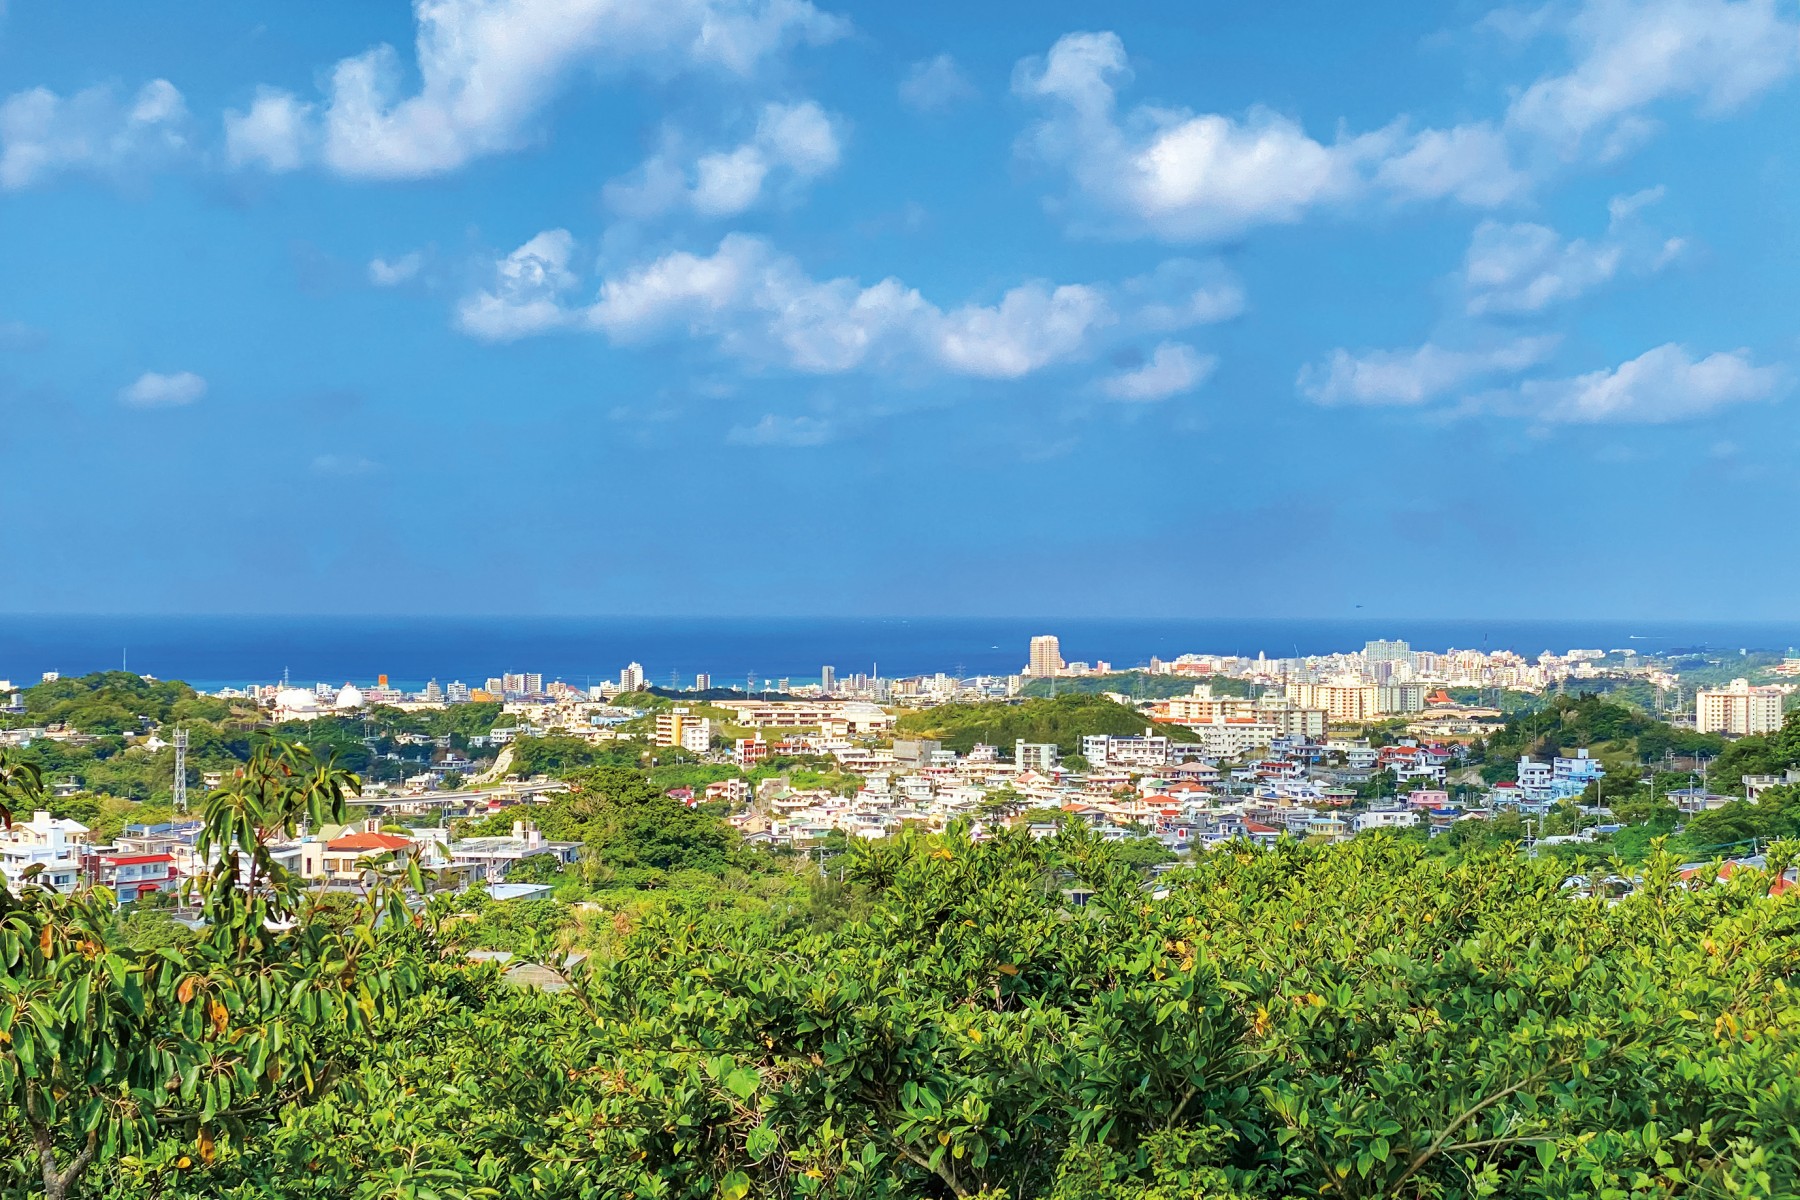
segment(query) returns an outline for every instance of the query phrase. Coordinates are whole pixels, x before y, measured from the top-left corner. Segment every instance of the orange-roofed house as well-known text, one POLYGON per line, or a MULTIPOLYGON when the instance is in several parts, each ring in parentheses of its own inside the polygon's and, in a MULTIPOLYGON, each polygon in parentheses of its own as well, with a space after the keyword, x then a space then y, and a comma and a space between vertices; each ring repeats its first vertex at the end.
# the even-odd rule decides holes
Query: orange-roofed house
POLYGON ((370 818, 328 839, 315 839, 304 842, 301 847, 300 868, 302 876, 309 879, 361 880, 363 872, 359 864, 362 860, 392 854, 396 860, 406 857, 418 857, 422 867, 433 869, 448 862, 441 843, 434 840, 418 841, 406 836, 383 832, 377 819, 370 818))

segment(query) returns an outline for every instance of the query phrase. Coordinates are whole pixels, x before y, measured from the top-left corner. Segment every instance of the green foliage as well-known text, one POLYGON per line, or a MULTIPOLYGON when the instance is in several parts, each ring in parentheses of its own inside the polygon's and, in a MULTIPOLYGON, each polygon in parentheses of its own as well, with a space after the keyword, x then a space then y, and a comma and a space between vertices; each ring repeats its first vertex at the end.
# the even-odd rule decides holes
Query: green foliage
POLYGON ((504 705, 496 700, 443 706, 439 709, 422 709, 406 711, 388 706, 374 706, 367 715, 367 719, 386 731, 415 733, 433 737, 451 737, 453 745, 466 748, 468 737, 487 734, 501 719, 504 705))
MULTIPOLYGON (((966 753, 978 742, 993 744, 1008 752, 1019 738, 1034 743, 1056 743, 1064 754, 1076 753, 1083 734, 1141 735, 1150 721, 1136 710, 1099 695, 1067 694, 1050 699, 1032 699, 1017 703, 994 702, 950 704, 903 713, 896 724, 899 735, 940 740, 945 747, 966 753)), ((1191 731, 1167 725, 1158 731, 1177 738, 1192 737, 1191 731)))
POLYGON ((530 855, 514 863, 506 872, 506 881, 510 883, 551 883, 561 880, 563 873, 563 865, 553 854, 530 855))
POLYGON ((1178 856, 1159 840, 1151 837, 1132 837, 1116 843, 1112 849, 1112 853, 1116 860, 1147 876, 1153 866, 1174 861, 1178 856))
POLYGON ((201 696, 191 687, 178 681, 149 681, 129 672, 109 671, 42 682, 22 690, 26 724, 63 724, 87 734, 117 734, 136 731, 173 720, 223 721, 233 714, 229 702, 201 696))
POLYGON ((1665 753, 1715 755, 1723 748, 1722 738, 1670 726, 1643 712, 1593 695, 1571 697, 1558 695, 1542 710, 1514 717, 1483 744, 1482 773, 1489 783, 1516 778, 1517 759, 1526 754, 1544 760, 1577 747, 1597 748, 1604 761, 1634 765, 1640 761, 1661 759, 1665 753))
POLYGON ((1800 710, 1787 716, 1781 729, 1769 734, 1743 737, 1727 743, 1718 754, 1717 761, 1709 766, 1708 776, 1717 790, 1742 795, 1744 775, 1778 775, 1790 768, 1800 766, 1800 710))
POLYGON ((1501 689, 1465 687, 1452 687, 1445 690, 1453 702, 1464 705, 1497 708, 1503 716, 1510 717, 1533 714, 1546 706, 1546 697, 1541 693, 1501 689))
POLYGON ((534 804, 527 810, 507 809, 458 826, 460 837, 509 835, 514 820, 530 819, 549 840, 583 843, 596 865, 614 869, 697 870, 716 874, 733 865, 762 864, 766 859, 745 849, 737 832, 717 815, 674 801, 652 783, 643 771, 628 766, 601 766, 568 776, 573 790, 545 804, 534 804))
MULTIPOLYGON (((377 936, 375 906, 389 898, 385 892, 348 919, 323 920, 297 882, 273 861, 269 840, 291 833, 298 820, 341 820, 356 780, 333 765, 315 763, 303 748, 276 744, 257 747, 240 778, 208 798, 198 850, 218 865, 198 882, 207 923, 202 935, 151 942, 140 923, 121 921, 110 893, 98 887, 63 895, 33 885, 34 867, 17 885, 0 878, 0 958, 8 968, 0 983, 0 1194, 37 1193, 63 1200, 95 1163, 169 1174, 216 1158, 222 1146, 257 1135, 283 1108, 331 1093, 353 1066, 370 1028, 417 988, 417 955, 403 944, 406 910, 396 902, 385 910, 393 933, 377 936)), ((36 773, 0 759, 0 812, 36 800, 36 773)))
POLYGON ((648 777, 653 785, 664 792, 681 787, 689 787, 700 793, 708 784, 736 777, 742 774, 737 767, 723 764, 693 762, 660 765, 649 771, 648 777))
POLYGON ((1800 786, 1777 786, 1764 790, 1754 803, 1742 800, 1733 801, 1720 808, 1696 814, 1687 823, 1687 840, 1701 846, 1720 847, 1755 840, 1766 842, 1778 839, 1800 838, 1800 786))
POLYGON ((604 766, 639 766, 648 747, 643 742, 627 741, 592 744, 578 738, 562 736, 516 738, 511 744, 513 754, 512 771, 523 777, 542 775, 558 776, 575 771, 604 766))
POLYGON ((168 1197, 398 1195, 525 1197, 1020 1197, 1039 1200, 1260 1200, 1321 1194, 1357 1198, 1788 1196, 1798 1189, 1795 960, 1800 953, 1800 908, 1753 870, 1701 891, 1683 886, 1667 856, 1652 857, 1639 892, 1613 905, 1563 888, 1565 865, 1508 854, 1445 862, 1402 838, 1374 837, 1335 847, 1224 848, 1165 878, 1167 899, 1152 902, 1113 850, 1074 828, 1046 842, 1011 833, 979 845, 953 834, 854 846, 844 885, 819 884, 811 894, 829 910, 860 904, 853 916, 806 925, 673 902, 615 915, 616 953, 558 969, 570 986, 557 994, 500 985, 493 969, 436 971, 425 996, 384 1018, 361 1066, 324 1094, 291 1106, 239 1155, 159 1182, 168 1197), (1070 909, 1063 888, 1078 880, 1094 892, 1086 908, 1070 909))

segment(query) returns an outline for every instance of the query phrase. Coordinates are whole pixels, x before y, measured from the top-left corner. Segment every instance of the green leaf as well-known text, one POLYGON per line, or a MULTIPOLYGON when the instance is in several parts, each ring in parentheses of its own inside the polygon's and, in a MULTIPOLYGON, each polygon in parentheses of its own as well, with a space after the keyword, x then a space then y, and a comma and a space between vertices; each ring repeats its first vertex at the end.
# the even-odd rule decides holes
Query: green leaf
POLYGON ((738 1096, 740 1100, 748 1100, 760 1085, 761 1079, 758 1072, 750 1068, 739 1068, 729 1073, 724 1081, 727 1088, 738 1096))

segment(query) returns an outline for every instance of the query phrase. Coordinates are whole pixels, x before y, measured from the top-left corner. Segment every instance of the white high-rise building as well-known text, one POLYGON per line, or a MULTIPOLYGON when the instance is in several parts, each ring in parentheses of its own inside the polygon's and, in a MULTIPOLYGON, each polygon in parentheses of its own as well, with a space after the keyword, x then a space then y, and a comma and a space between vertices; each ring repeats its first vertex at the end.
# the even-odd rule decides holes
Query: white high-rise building
POLYGON ((640 691, 645 685, 645 675, 643 665, 633 661, 620 674, 620 685, 623 690, 630 692, 640 691))
POLYGON ((1751 686, 1747 679, 1739 678, 1723 689, 1699 689, 1696 695, 1696 729, 1703 733, 1717 733, 1735 736, 1769 733, 1780 729, 1783 721, 1784 689, 1778 686, 1751 686))
POLYGON ((1064 667, 1064 662, 1061 656, 1059 638, 1053 635, 1040 635, 1031 638, 1027 673, 1034 677, 1041 678, 1053 677, 1061 673, 1064 667))
POLYGON ((835 691, 836 679, 834 666, 827 665, 822 667, 821 676, 821 692, 829 695, 835 691))

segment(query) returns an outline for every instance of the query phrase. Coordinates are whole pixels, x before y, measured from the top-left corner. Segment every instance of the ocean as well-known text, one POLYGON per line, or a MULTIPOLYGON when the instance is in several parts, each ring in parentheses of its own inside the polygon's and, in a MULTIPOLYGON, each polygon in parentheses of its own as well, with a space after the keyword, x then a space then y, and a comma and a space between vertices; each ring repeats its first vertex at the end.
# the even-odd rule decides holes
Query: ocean
POLYGON ((369 682, 386 673, 392 685, 415 690, 431 679, 479 684, 506 671, 533 672, 579 685, 615 678, 629 661, 642 663, 652 684, 689 686, 697 672, 709 673, 717 687, 787 677, 795 683, 816 682, 827 664, 841 677, 860 672, 892 678, 931 673, 1006 674, 1021 670, 1033 634, 1056 634, 1067 661, 1107 661, 1119 670, 1190 652, 1279 657, 1358 649, 1372 638, 1401 638, 1419 649, 1509 649, 1527 655, 1578 648, 1666 653, 1680 649, 1781 651, 1800 644, 1800 622, 1774 623, 1590 620, 1381 619, 805 618, 530 617, 502 618, 59 616, 0 616, 0 678, 24 685, 53 670, 68 675, 122 667, 206 689, 291 679, 297 684, 369 682))

